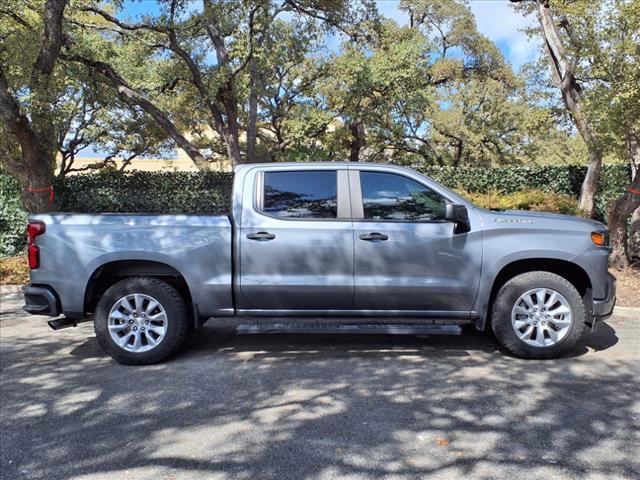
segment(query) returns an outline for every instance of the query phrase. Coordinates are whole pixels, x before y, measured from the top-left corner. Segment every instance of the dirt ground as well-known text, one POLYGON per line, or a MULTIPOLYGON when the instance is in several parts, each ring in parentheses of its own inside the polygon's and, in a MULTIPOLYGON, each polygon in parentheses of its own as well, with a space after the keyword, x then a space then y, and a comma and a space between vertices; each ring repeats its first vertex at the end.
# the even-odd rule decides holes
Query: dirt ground
POLYGON ((27 283, 29 279, 28 272, 28 266, 26 256, 17 256, 13 257, 0 258, 0 285, 23 285, 27 283))
POLYGON ((617 306, 626 307, 633 307, 640 308, 640 266, 634 266, 623 271, 617 270, 611 270, 611 272, 617 279, 617 306))

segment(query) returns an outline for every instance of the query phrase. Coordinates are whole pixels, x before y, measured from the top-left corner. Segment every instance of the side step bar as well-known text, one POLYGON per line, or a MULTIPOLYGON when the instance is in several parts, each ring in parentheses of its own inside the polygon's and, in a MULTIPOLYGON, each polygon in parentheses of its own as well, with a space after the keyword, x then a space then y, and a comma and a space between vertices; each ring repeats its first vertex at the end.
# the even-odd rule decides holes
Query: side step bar
POLYGON ((326 324, 264 323, 259 324, 240 324, 235 331, 239 334, 303 333, 320 334, 389 334, 420 335, 459 335, 463 332, 458 325, 434 324, 326 324))

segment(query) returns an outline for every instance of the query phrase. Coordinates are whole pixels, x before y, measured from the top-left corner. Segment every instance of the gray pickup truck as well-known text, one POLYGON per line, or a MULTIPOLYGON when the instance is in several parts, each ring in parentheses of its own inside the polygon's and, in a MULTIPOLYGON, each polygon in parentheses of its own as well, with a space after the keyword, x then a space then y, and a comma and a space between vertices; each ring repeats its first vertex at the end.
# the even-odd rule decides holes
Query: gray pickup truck
POLYGON ((180 347, 188 332, 221 317, 241 317, 237 330, 247 333, 266 332, 454 334, 470 323, 480 330, 490 327, 504 351, 523 358, 555 358, 569 351, 584 331, 612 313, 615 301, 615 279, 608 271, 608 233, 602 223, 576 217, 520 211, 497 211, 481 209, 425 176, 398 166, 363 163, 280 163, 246 165, 236 168, 229 216, 102 214, 43 214, 30 216, 28 231, 31 284, 24 288, 26 312, 61 317, 48 322, 55 330, 92 319, 99 343, 107 353, 124 364, 149 364, 166 358, 180 347))

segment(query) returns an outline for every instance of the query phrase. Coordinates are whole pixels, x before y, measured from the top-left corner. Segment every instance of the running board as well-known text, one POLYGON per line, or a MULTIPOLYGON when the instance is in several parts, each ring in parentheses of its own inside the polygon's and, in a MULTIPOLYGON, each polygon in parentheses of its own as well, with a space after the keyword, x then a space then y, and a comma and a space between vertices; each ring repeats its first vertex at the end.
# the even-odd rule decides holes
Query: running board
POLYGON ((259 324, 241 324, 237 326, 236 332, 239 334, 263 334, 280 333, 323 334, 384 334, 425 335, 459 335, 463 332, 458 325, 453 325, 429 324, 427 325, 415 324, 326 324, 264 323, 259 324))

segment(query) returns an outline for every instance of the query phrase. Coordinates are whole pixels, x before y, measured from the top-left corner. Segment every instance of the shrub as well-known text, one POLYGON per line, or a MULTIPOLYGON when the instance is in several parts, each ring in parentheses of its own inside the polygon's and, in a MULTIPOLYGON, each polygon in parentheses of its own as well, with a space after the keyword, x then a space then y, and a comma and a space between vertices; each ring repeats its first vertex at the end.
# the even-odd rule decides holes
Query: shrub
POLYGON ((493 189, 486 193, 475 193, 462 190, 458 190, 460 194, 471 201, 476 205, 483 208, 492 209, 490 208, 525 210, 530 210, 560 213, 572 215, 577 215, 580 213, 577 207, 577 202, 575 198, 565 195, 552 192, 546 192, 540 189, 529 189, 505 194, 495 189, 493 189))
MULTIPOLYGON (((581 186, 587 167, 575 165, 550 165, 548 166, 523 166, 496 168, 475 168, 431 167, 421 168, 422 173, 451 188, 477 193, 487 193, 491 191, 496 191, 508 194, 523 190, 531 190, 536 189, 561 194, 575 198, 579 197, 581 186)), ((629 185, 631 180, 631 171, 628 165, 615 164, 603 166, 601 184, 596 199, 597 217, 602 220, 606 220, 607 214, 607 203, 621 195, 629 185)))
POLYGON ((136 172, 113 172, 70 176, 60 181, 55 185, 57 210, 69 212, 98 213, 102 212, 125 213, 157 213, 178 214, 182 213, 199 214, 226 214, 229 208, 232 184, 232 174, 225 172, 136 172))
POLYGON ((20 196, 20 186, 9 176, 0 171, 0 257, 13 256, 21 253, 25 250, 27 214, 23 208, 20 196))

